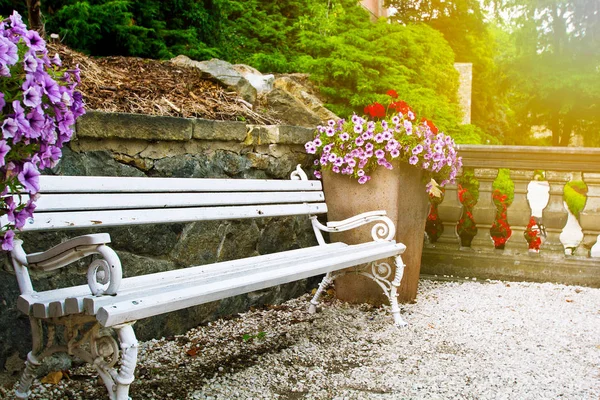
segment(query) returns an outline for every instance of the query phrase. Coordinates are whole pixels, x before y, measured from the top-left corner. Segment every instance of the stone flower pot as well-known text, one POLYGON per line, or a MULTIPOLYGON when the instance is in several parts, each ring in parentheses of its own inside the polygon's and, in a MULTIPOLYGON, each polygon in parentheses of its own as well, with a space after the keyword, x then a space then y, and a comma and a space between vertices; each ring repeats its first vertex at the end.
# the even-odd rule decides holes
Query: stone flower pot
MULTIPOLYGON (((371 174, 372 179, 364 185, 359 184, 356 179, 329 171, 323 172, 323 183, 328 206, 328 221, 342 220, 366 211, 385 210, 396 226, 396 241, 405 244, 408 248, 401 257, 406 265, 398 297, 399 302, 413 302, 416 297, 419 278, 425 226, 429 208, 429 204, 423 181, 423 171, 404 163, 395 163, 393 171, 380 167, 371 174)), ((368 278, 355 274, 347 274, 335 280, 336 295, 339 299, 354 303, 387 304, 387 299, 378 285, 368 278)), ((372 240, 370 224, 356 229, 331 235, 331 240, 354 244, 372 240)), ((393 258, 386 261, 394 267, 393 258)))

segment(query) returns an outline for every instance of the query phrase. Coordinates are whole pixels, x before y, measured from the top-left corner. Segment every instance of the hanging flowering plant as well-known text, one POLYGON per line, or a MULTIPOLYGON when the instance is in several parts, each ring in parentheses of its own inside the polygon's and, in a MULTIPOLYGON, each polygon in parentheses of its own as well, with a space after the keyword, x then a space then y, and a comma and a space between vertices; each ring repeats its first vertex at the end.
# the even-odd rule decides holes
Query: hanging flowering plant
POLYGON ((1 182, 0 213, 2 223, 0 233, 0 247, 6 251, 12 250, 15 231, 23 227, 28 218, 32 217, 35 207, 36 194, 39 190, 39 171, 55 165, 62 155, 61 150, 64 143, 70 140, 73 132, 72 127, 76 119, 85 112, 81 93, 74 90, 80 80, 79 69, 61 69, 61 59, 56 55, 50 58, 44 41, 37 32, 26 28, 20 15, 15 11, 10 17, 0 22, 0 121, 2 136, 0 143, 0 178, 1 182))
POLYGON ((371 173, 378 167, 393 169, 393 160, 404 161, 427 172, 427 191, 439 195, 438 182, 440 187, 454 181, 462 164, 461 158, 457 156, 456 145, 451 137, 439 132, 433 123, 425 119, 418 120, 414 112, 406 102, 397 99, 399 94, 391 90, 386 93, 392 98, 388 107, 376 102, 364 108, 364 117, 354 114, 349 121, 342 119, 337 121, 329 120, 326 126, 317 126, 315 138, 304 145, 308 154, 317 154, 315 176, 320 179, 322 170, 329 170, 336 173, 350 176, 358 180, 358 184, 366 184, 371 178, 371 173))
POLYGON ((429 194, 430 207, 430 211, 426 221, 425 231, 430 243, 436 243, 444 231, 444 226, 439 214, 438 206, 443 202, 444 197, 445 193, 445 188, 440 188, 441 193, 438 197, 433 194, 429 194))
POLYGON ((490 235, 493 241, 495 248, 499 249, 503 249, 506 243, 513 233, 507 221, 508 196, 497 189, 494 189, 492 196, 493 201, 496 207, 496 214, 495 219, 490 229, 490 235))
POLYGON ((541 236, 545 236, 545 231, 542 226, 536 218, 532 216, 524 232, 524 236, 528 244, 528 249, 533 252, 539 252, 542 242, 541 236))

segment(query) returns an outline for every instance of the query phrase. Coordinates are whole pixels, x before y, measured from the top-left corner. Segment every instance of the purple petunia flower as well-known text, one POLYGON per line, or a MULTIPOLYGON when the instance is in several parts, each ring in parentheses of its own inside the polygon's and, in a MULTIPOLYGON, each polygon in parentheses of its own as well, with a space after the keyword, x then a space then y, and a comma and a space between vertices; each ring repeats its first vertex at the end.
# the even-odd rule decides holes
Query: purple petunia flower
POLYGON ((18 179, 20 183, 24 186, 25 191, 31 194, 36 194, 39 190, 39 176, 40 174, 36 167, 30 162, 26 162, 23 167, 23 169, 18 175, 18 179))
POLYGON ((45 119, 42 113, 38 109, 34 108, 30 113, 28 113, 26 118, 28 119, 31 128, 29 138, 37 138, 41 136, 45 123, 45 119))
MULTIPOLYGON (((10 138, 15 138, 18 134, 18 126, 16 120, 12 118, 6 118, 2 126, 3 138, 7 139, 10 138)), ((13 142, 17 142, 20 140, 13 140, 13 142)))
POLYGON ((355 133, 359 134, 363 132, 363 126, 361 125, 355 125, 354 128, 353 127, 355 133))
POLYGON ((61 94, 59 89, 59 85, 47 74, 44 74, 42 84, 44 92, 48 97, 52 104, 58 104, 61 100, 61 94))
POLYGON ((364 144, 364 140, 360 137, 357 137, 355 140, 355 144, 358 146, 362 146, 364 144))
MULTIPOLYGON (((14 35, 12 36, 17 35, 22 36, 26 34, 27 30, 27 26, 23 23, 21 15, 16 11, 13 11, 13 13, 9 18, 10 23, 11 27, 11 33, 14 35)), ((20 38, 17 38, 17 43, 20 38)))
POLYGON ((423 146, 420 144, 419 144, 413 148, 412 153, 416 155, 417 154, 421 153, 423 150, 423 146))
POLYGON ((320 147, 322 145, 322 141, 318 138, 317 138, 313 140, 313 144, 317 147, 320 147))
POLYGON ((314 175, 317 179, 321 179, 322 177, 322 175, 320 171, 314 171, 314 175))
POLYGON ((400 156, 400 151, 397 149, 395 149, 390 152, 390 153, 392 157, 392 158, 396 158, 400 156))
POLYGON ((370 177, 365 175, 361 176, 358 180, 359 185, 360 184, 364 184, 370 180, 370 177))
POLYGON ((329 137, 331 137, 335 135, 335 131, 334 128, 330 127, 327 127, 325 130, 326 135, 329 137))
POLYGON ((46 52, 46 44, 37 31, 32 30, 28 30, 23 37, 23 39, 28 46, 29 46, 31 50, 38 52, 46 52))
POLYGON ((6 251, 11 251, 14 247, 14 232, 11 230, 7 230, 1 239, 1 248, 6 251))
POLYGON ((11 77, 11 74, 9 69, 5 64, 1 64, 0 62, 0 76, 5 77, 11 77))
POLYGON ((358 168, 364 168, 368 162, 368 159, 366 158, 362 159, 361 159, 358 164, 358 168))
POLYGON ((416 165, 418 161, 418 157, 414 155, 410 157, 408 161, 410 165, 416 165))
POLYGON ((15 64, 18 60, 18 50, 16 45, 6 38, 0 35, 0 62, 7 66, 11 66, 15 64))
POLYGON ((28 54, 23 61, 23 65, 24 69, 26 72, 35 73, 37 70, 38 66, 38 62, 37 57, 34 56, 30 54, 28 54))
POLYGON ((340 173, 340 169, 339 166, 333 166, 332 169, 333 172, 336 173, 340 173))
POLYGON ((0 140, 0 167, 4 166, 5 164, 5 158, 11 148, 7 143, 5 140, 0 140))
POLYGON ((339 135, 339 136, 342 141, 346 141, 349 140, 350 137, 348 133, 344 132, 343 133, 339 135))
POLYGON ((51 60, 51 62, 57 66, 62 66, 62 62, 58 53, 57 52, 51 60))
POLYGON ((383 143, 384 139, 382 134, 380 133, 376 135, 375 134, 374 140, 378 143, 383 143))
POLYGON ((42 97, 41 88, 37 86, 32 86, 24 91, 23 96, 23 104, 34 109, 42 104, 42 97))
POLYGON ((375 152, 375 156, 379 159, 381 159, 385 157, 385 151, 384 151, 380 149, 376 151, 375 152))
POLYGON ((374 149, 374 145, 371 143, 367 143, 364 148, 367 151, 372 151, 374 149))

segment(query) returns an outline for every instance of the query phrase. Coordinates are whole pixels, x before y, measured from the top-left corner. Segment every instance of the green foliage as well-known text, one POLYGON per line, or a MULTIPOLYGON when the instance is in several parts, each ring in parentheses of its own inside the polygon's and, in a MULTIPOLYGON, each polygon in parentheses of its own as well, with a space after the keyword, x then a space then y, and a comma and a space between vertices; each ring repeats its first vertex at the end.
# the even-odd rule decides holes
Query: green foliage
POLYGON ((563 198, 566 203, 569 210, 575 217, 579 219, 580 214, 583 210, 585 206, 587 199, 588 186, 581 180, 577 181, 571 181, 567 183, 564 187, 563 198))
POLYGON ((479 196, 479 185, 480 185, 479 181, 475 176, 473 168, 463 167, 463 173, 458 179, 458 183, 469 193, 473 200, 473 206, 478 202, 479 196))
POLYGON ((507 76, 510 82, 516 123, 512 135, 516 144, 533 125, 544 125, 552 131, 552 145, 567 146, 573 133, 583 135, 587 144, 597 143, 597 133, 600 126, 600 71, 598 67, 600 60, 600 3, 596 0, 561 0, 527 1, 498 0, 501 7, 507 14, 518 7, 519 11, 510 23, 516 27, 512 36, 516 51, 512 60, 507 63, 507 76))
POLYGON ((402 26, 381 21, 370 23, 364 14, 361 20, 354 18, 346 22, 344 13, 335 25, 338 32, 329 36, 324 36, 312 31, 302 32, 301 43, 307 55, 299 59, 300 66, 311 74, 312 79, 318 84, 330 107, 338 115, 345 116, 355 112, 362 114, 365 105, 378 101, 384 104, 388 103, 387 90, 393 89, 414 108, 417 114, 434 121, 440 130, 450 133, 458 127, 461 118, 456 96, 459 76, 453 66, 453 53, 440 34, 425 25, 402 26))
POLYGON ((489 135, 502 141, 508 126, 511 111, 508 105, 507 93, 502 72, 500 59, 504 50, 505 34, 494 25, 486 23, 479 0, 387 0, 386 4, 393 6, 399 10, 391 19, 404 24, 424 23, 441 32, 455 53, 456 62, 472 63, 473 67, 471 121, 489 135))
POLYGON ((475 125, 471 124, 467 124, 458 126, 457 130, 452 135, 456 143, 461 144, 485 144, 498 145, 502 144, 498 138, 494 136, 490 135, 485 132, 479 127, 475 125))
POLYGON ((505 203, 507 207, 511 205, 514 199, 514 183, 510 177, 510 170, 502 168, 498 170, 498 174, 492 185, 493 190, 498 190, 501 195, 507 196, 505 203))
POLYGON ((255 334, 245 334, 242 336, 242 340, 245 342, 256 339, 257 340, 261 340, 265 338, 266 336, 266 332, 262 331, 255 334))

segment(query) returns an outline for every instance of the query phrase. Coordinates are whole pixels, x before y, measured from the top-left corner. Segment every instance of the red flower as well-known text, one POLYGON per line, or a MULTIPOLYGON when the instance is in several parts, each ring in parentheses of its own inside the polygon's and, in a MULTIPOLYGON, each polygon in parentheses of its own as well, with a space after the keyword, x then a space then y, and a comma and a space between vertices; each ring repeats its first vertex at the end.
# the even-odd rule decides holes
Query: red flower
POLYGON ((425 123, 430 129, 433 134, 437 134, 439 130, 438 129, 432 122, 424 118, 422 118, 421 121, 425 123))
POLYGON ((398 94, 395 90, 391 89, 387 91, 387 95, 389 95, 391 97, 395 99, 398 98, 398 94))
POLYGON ((410 111, 412 111, 412 110, 408 104, 404 101, 400 100, 401 101, 392 102, 389 107, 393 109, 397 112, 399 112, 405 115, 410 111))
POLYGON ((384 106, 377 102, 374 103, 370 105, 369 105, 364 108, 364 112, 374 118, 384 118, 386 114, 386 110, 384 106))

